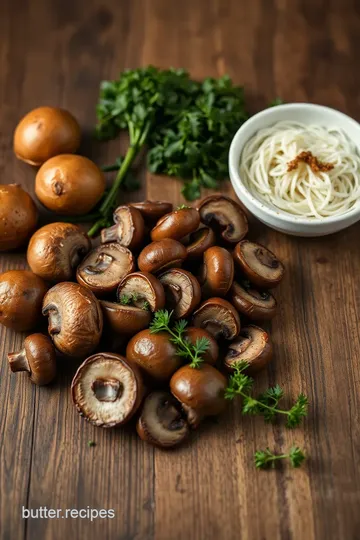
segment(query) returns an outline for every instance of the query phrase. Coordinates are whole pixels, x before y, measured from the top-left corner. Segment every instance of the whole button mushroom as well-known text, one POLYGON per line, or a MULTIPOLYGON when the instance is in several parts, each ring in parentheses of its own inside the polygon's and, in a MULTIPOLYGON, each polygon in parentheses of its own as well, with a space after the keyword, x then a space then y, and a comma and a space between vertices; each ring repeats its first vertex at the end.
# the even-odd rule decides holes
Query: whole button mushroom
POLYGON ((0 324, 17 331, 29 331, 35 328, 41 318, 41 310, 42 302, 48 288, 45 282, 31 271, 21 270, 11 270, 0 275, 0 324))
POLYGON ((77 357, 83 357, 93 351, 99 343, 101 337, 103 326, 103 316, 99 302, 90 290, 75 283, 63 282, 52 287, 44 297, 42 314, 48 317, 48 332, 58 350, 68 356, 77 357))
POLYGON ((207 298, 217 296, 222 297, 227 294, 233 282, 234 274, 234 264, 231 253, 222 247, 214 246, 206 250, 204 254, 203 264, 200 270, 199 278, 202 288, 203 297, 207 298))
POLYGON ((216 339, 225 338, 223 339, 232 340, 240 333, 240 318, 234 306, 227 301, 221 298, 210 298, 202 303, 196 311, 193 316, 192 322, 195 327, 199 327, 204 329, 212 335, 216 339))
POLYGON ((50 158, 57 155, 65 153, 75 153, 79 146, 81 137, 79 125, 74 117, 67 111, 61 108, 49 107, 40 107, 31 111, 22 118, 16 128, 14 136, 14 152, 18 158, 27 163, 37 166, 41 165, 50 158))
POLYGON ((219 353, 219 348, 217 343, 213 336, 204 329, 190 326, 186 328, 184 335, 185 339, 193 345, 200 339, 206 339, 209 345, 207 350, 201 355, 202 360, 208 364, 215 365, 218 359, 219 353))
POLYGON ((68 154, 62 154, 51 158, 43 164, 37 173, 35 184, 35 192, 38 198, 43 205, 50 210, 59 214, 68 215, 83 215, 90 211, 97 203, 103 195, 105 188, 105 178, 103 173, 96 164, 89 159, 83 156, 68 154))
POLYGON ((180 404, 169 393, 159 391, 150 393, 145 399, 136 426, 137 432, 141 439, 149 443, 162 448, 168 448, 176 446, 180 444, 185 440, 189 433, 189 427, 186 420, 182 417, 180 404))
POLYGON ((151 321, 151 312, 146 309, 128 305, 122 305, 118 303, 102 300, 100 303, 103 311, 104 321, 104 329, 110 329, 110 331, 120 335, 129 336, 134 335, 149 326, 151 321))
POLYGON ((251 283, 260 288, 273 288, 277 286, 283 278, 284 272, 284 266, 273 253, 262 245, 247 240, 243 240, 237 244, 234 250, 233 255, 235 262, 243 274, 248 278, 251 283))
POLYGON ((69 223, 54 222, 44 226, 34 233, 29 242, 27 253, 27 260, 30 267, 34 273, 46 280, 52 282, 66 281, 73 278, 79 263, 89 250, 91 246, 90 240, 86 234, 82 232, 79 226, 69 223))
POLYGON ((120 206, 114 211, 113 218, 116 225, 103 229, 101 232, 101 239, 103 243, 116 241, 121 245, 131 250, 137 249, 143 241, 145 230, 144 220, 139 210, 130 206, 120 206))
POLYGON ((141 271, 144 272, 157 273, 168 268, 176 267, 180 267, 185 259, 186 259, 187 253, 185 246, 177 241, 169 238, 156 242, 152 242, 143 249, 139 255, 138 260, 138 265, 141 271))
POLYGON ((245 315, 252 320, 270 320, 275 316, 277 309, 277 303, 275 297, 268 291, 255 289, 248 280, 243 280, 239 283, 234 281, 230 291, 231 302, 239 312, 245 315))
POLYGON ((207 363, 203 363, 199 368, 195 369, 189 365, 185 365, 175 372, 170 381, 170 389, 172 394, 181 404, 190 425, 195 429, 203 419, 208 416, 214 416, 223 412, 226 408, 225 391, 227 387, 227 378, 215 368, 207 363))
POLYGON ((167 238, 171 238, 175 240, 180 240, 197 229, 200 223, 200 217, 198 212, 196 209, 188 207, 180 207, 180 208, 160 218, 151 232, 151 239, 154 241, 159 241, 167 238))
POLYGON ((215 228, 216 231, 220 231, 220 235, 223 240, 228 243, 237 243, 245 237, 248 231, 248 223, 247 218, 240 205, 228 197, 221 195, 211 195, 200 202, 198 209, 201 221, 208 226, 215 228))
POLYGON ((189 272, 181 269, 173 268, 166 271, 159 275, 159 280, 164 288, 166 297, 166 306, 173 311, 173 317, 176 319, 188 317, 191 314, 201 301, 201 291, 199 283, 195 277, 189 272))
POLYGON ((259 327, 254 325, 250 325, 242 328, 239 337, 230 344, 224 360, 224 365, 229 371, 233 371, 234 365, 242 361, 246 361, 250 366, 246 370, 248 374, 255 374, 264 368, 271 360, 273 356, 273 349, 269 334, 259 327))
POLYGON ((140 211, 146 224, 150 226, 157 222, 160 218, 166 214, 170 213, 173 209, 173 205, 169 202, 163 201, 157 201, 145 200, 145 201, 129 203, 129 205, 135 208, 140 211))
POLYGON ((56 356, 55 349, 50 339, 46 336, 40 333, 36 333, 29 336, 24 340, 23 349, 16 353, 9 353, 8 356, 9 365, 12 372, 26 371, 32 382, 38 385, 45 385, 51 383, 54 379, 56 375, 56 356))
POLYGON ((163 308, 165 304, 165 294, 164 289, 160 281, 156 277, 149 273, 145 272, 134 272, 124 277, 120 283, 117 292, 118 301, 123 304, 131 304, 139 308, 150 310, 154 312, 163 308))
POLYGON ((73 401, 79 414, 92 424, 98 427, 109 428, 122 425, 129 421, 136 412, 140 405, 144 394, 144 390, 140 372, 136 366, 132 365, 122 356, 111 353, 98 353, 90 357, 83 362, 77 371, 71 384, 73 401))
POLYGON ((18 184, 0 185, 0 251, 12 250, 22 246, 34 231, 38 220, 38 213, 35 205, 30 195, 26 192, 18 184))

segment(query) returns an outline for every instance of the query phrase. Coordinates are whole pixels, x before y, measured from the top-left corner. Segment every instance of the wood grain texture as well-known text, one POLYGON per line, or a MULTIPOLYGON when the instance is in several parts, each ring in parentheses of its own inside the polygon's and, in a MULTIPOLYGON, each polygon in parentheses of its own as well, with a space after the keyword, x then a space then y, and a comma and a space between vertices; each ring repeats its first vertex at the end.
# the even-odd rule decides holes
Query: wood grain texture
MULTIPOLYGON (((199 429, 188 444, 173 453, 156 450, 140 442, 131 429, 108 431, 93 428, 78 417, 72 406, 68 387, 76 366, 64 361, 58 381, 50 388, 36 388, 22 376, 10 375, 5 354, 20 347, 23 336, 0 328, 0 540, 40 539, 195 540, 355 540, 359 538, 360 472, 360 347, 359 224, 337 235, 319 239, 289 238, 253 222, 250 236, 268 245, 286 263, 287 275, 276 293, 280 312, 269 328, 275 345, 276 359, 257 382, 259 389, 278 382, 290 397, 303 390, 311 401, 310 413, 302 428, 287 432, 282 425, 266 426, 261 419, 243 418, 237 405, 230 408, 228 415, 199 429), (255 471, 252 461, 254 450, 268 446, 280 451, 297 442, 310 456, 302 470, 255 471), (114 508, 115 519, 75 519, 21 520, 21 505, 30 508, 114 508), (97 442, 89 449, 88 440, 97 442)), ((20 116, 39 104, 56 104, 70 109, 78 118, 85 133, 81 151, 101 164, 117 156, 120 143, 95 144, 91 136, 100 79, 115 77, 122 68, 150 64, 188 68, 194 77, 229 73, 235 81, 245 85, 250 111, 260 110, 277 95, 288 101, 310 101, 333 106, 360 120, 360 73, 358 69, 360 12, 357 0, 181 0, 74 0, 67 2, 60 0, 2 0, 0 8, 0 183, 19 182, 33 194, 34 170, 16 160, 12 152, 12 132, 20 116)), ((135 198, 161 198, 180 203, 179 182, 150 175, 142 171, 143 188, 135 198)), ((26 263, 22 253, 0 255, 0 269, 23 268, 26 263)), ((229 183, 224 185, 224 193, 232 193, 229 183)))

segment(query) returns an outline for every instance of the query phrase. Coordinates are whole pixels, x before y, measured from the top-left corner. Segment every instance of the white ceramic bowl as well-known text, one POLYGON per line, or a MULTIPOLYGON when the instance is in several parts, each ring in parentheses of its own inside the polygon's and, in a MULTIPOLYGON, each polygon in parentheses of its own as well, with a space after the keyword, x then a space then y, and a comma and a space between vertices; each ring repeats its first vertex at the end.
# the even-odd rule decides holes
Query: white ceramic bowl
POLYGON ((242 125, 235 135, 231 144, 229 154, 229 169, 231 182, 238 197, 248 210, 262 222, 276 230, 289 234, 299 236, 321 236, 337 232, 355 223, 360 220, 360 201, 358 201, 354 208, 342 215, 320 219, 297 217, 277 208, 270 203, 266 203, 254 194, 250 192, 243 182, 239 173, 240 158, 245 144, 255 133, 280 121, 297 121, 302 123, 341 128, 360 150, 360 124, 345 114, 330 108, 314 104, 300 103, 291 103, 268 108, 253 116, 242 125))

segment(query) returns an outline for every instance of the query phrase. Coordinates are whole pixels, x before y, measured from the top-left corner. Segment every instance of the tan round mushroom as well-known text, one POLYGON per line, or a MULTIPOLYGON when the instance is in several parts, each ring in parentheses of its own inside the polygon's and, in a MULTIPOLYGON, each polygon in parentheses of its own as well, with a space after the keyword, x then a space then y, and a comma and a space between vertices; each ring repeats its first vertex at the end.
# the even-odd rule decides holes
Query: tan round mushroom
POLYGON ((159 275, 159 280, 163 286, 165 291, 167 308, 173 310, 173 315, 175 319, 186 318, 191 314, 201 301, 201 289, 198 280, 189 272, 183 269, 171 268, 159 275))
POLYGON ((249 325, 241 329, 239 337, 230 344, 224 360, 224 366, 232 372, 234 365, 242 361, 246 361, 249 365, 247 369, 247 373, 254 374, 263 369, 271 360, 273 356, 273 349, 270 337, 268 333, 259 327, 254 325, 249 325))
POLYGON ((134 272, 124 277, 120 283, 117 292, 118 301, 123 304, 129 304, 147 310, 154 312, 161 309, 165 306, 165 294, 164 289, 160 281, 153 275, 147 272, 134 272))
POLYGON ((116 225, 103 229, 101 232, 101 238, 102 242, 117 242, 121 245, 131 250, 137 249, 141 244, 143 240, 145 232, 144 220, 139 210, 130 206, 120 206, 114 211, 113 218, 116 225))
POLYGON ((9 353, 8 356, 9 365, 12 372, 26 371, 31 381, 38 385, 45 385, 52 382, 56 375, 56 356, 55 349, 49 337, 39 333, 28 336, 24 341, 23 349, 16 353, 9 353))
POLYGON ((216 339, 223 338, 229 340, 233 339, 240 333, 240 318, 235 308, 228 301, 221 298, 210 298, 202 303, 193 315, 192 323, 195 327, 199 327, 204 329, 216 339))
POLYGON ((231 243, 237 243, 245 237, 248 231, 248 223, 246 215, 239 204, 232 199, 222 195, 216 194, 205 198, 199 203, 198 210, 203 223, 220 231, 221 238, 225 241, 231 243))
POLYGON ((38 220, 38 213, 35 205, 29 194, 22 189, 18 184, 0 185, 0 251, 14 250, 22 246, 34 231, 38 220))
POLYGON ((243 240, 236 245, 233 255, 235 262, 246 277, 256 286, 262 288, 273 288, 277 286, 283 278, 284 272, 284 266, 271 251, 260 244, 255 243, 248 240, 243 240))

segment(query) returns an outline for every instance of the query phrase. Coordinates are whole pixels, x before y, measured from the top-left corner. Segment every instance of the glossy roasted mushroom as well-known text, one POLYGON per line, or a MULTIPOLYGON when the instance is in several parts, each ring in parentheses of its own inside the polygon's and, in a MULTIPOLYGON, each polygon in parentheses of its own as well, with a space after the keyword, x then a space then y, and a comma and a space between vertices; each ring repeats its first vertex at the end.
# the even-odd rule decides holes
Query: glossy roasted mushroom
POLYGON ((202 222, 220 232, 220 234, 223 240, 230 243, 237 243, 245 237, 248 231, 248 223, 247 218, 240 205, 231 198, 221 195, 211 195, 200 202, 198 209, 200 216, 202 222))
POLYGON ((187 365, 183 366, 179 370, 175 372, 170 381, 170 389, 173 395, 181 404, 190 425, 194 428, 198 426, 202 419, 208 416, 218 415, 226 409, 225 391, 227 386, 227 378, 215 368, 207 363, 203 363, 199 368, 195 369, 187 365))
POLYGON ((71 385, 73 401, 78 412, 90 423, 98 427, 109 428, 125 424, 136 412, 141 402, 144 392, 141 376, 136 366, 132 365, 122 356, 111 353, 97 353, 85 360, 76 373, 71 385))
POLYGON ((261 288, 273 288, 277 286, 283 278, 284 272, 284 266, 273 253, 262 245, 247 240, 243 240, 236 245, 233 254, 234 259, 240 269, 253 284, 261 288))
POLYGON ((35 205, 29 194, 22 189, 18 184, 0 185, 0 251, 14 250, 23 245, 33 232, 36 226, 38 218, 38 213, 35 205))
POLYGON ((212 229, 208 227, 201 227, 196 231, 190 234, 188 238, 188 242, 186 246, 187 254, 187 259, 192 260, 202 258, 205 251, 209 248, 215 245, 216 241, 215 235, 212 229))
POLYGON ((125 276, 133 271, 135 267, 135 261, 131 251, 117 243, 108 243, 99 246, 91 251, 78 267, 76 275, 77 281, 82 285, 88 288, 98 296, 102 296, 108 293, 115 291, 121 281, 125 276))
POLYGON ((38 385, 46 385, 53 381, 56 375, 56 358, 55 349, 50 339, 43 334, 37 333, 29 336, 24 340, 23 349, 16 353, 9 353, 8 356, 9 365, 12 372, 26 371, 31 381, 38 385))
POLYGON ((138 265, 141 271, 144 272, 157 273, 168 268, 176 267, 180 267, 187 256, 187 252, 185 246, 177 241, 169 238, 156 242, 152 242, 141 251, 138 260, 138 265))
POLYGON ((223 338, 230 340, 234 339, 239 334, 240 328, 240 318, 235 308, 227 301, 221 298, 210 298, 201 304, 193 316, 192 322, 194 326, 205 329, 209 333, 216 339, 223 338))
POLYGON ((165 304, 165 295, 163 286, 157 278, 148 272, 134 272, 124 277, 119 285, 117 292, 118 301, 122 304, 132 305, 139 308, 150 310, 153 312, 162 309, 165 304))
POLYGON ((208 341, 209 345, 208 349, 201 356, 202 360, 207 363, 212 365, 216 364, 219 354, 219 348, 217 343, 215 339, 204 329, 191 326, 188 326, 185 331, 184 336, 191 344, 195 345, 197 340, 204 338, 208 341))
POLYGON ((217 296, 223 297, 227 294, 232 284, 234 276, 234 264, 231 253, 222 247, 214 246, 206 250, 204 254, 203 264, 200 269, 199 280, 202 286, 202 293, 204 298, 207 298, 217 296))
POLYGON ((157 201, 145 200, 145 201, 129 203, 130 206, 135 208, 140 211, 146 224, 148 225, 152 225, 157 222, 160 218, 166 214, 170 213, 173 209, 173 205, 169 202, 163 201, 157 201))
POLYGON ((145 398, 139 418, 136 426, 137 432, 141 439, 149 443, 162 448, 170 448, 178 445, 189 435, 189 427, 182 415, 179 403, 176 401, 172 395, 166 392, 153 392, 145 398))
POLYGON ((90 290, 76 283, 62 282, 51 288, 44 297, 42 314, 48 317, 48 331, 57 349, 66 355, 77 357, 83 357, 90 353, 95 349, 99 342, 101 337, 103 326, 103 318, 101 308, 99 302, 90 290))
POLYGON ((195 277, 190 272, 180 269, 174 268, 165 271, 165 272, 159 275, 159 280, 163 286, 165 291, 167 308, 173 311, 173 315, 176 319, 188 317, 198 305, 201 300, 201 291, 199 283, 195 277))
POLYGON ((87 235, 76 225, 69 223, 54 222, 44 226, 34 233, 29 242, 27 253, 27 260, 30 267, 34 273, 46 280, 52 282, 66 281, 72 279, 79 264, 91 247, 91 242, 87 235))
POLYGON ((160 218, 151 232, 151 239, 154 241, 158 241, 169 238, 176 240, 180 240, 197 229, 200 223, 200 217, 198 212, 196 209, 188 207, 180 207, 180 208, 160 218))
POLYGON ((247 373, 252 374, 256 373, 264 368, 271 360, 273 356, 273 349, 269 334, 259 327, 254 325, 250 325, 242 328, 239 337, 230 344, 224 360, 224 366, 232 372, 234 364, 245 360, 249 365, 247 369, 247 373))
POLYGON ((144 226, 144 221, 140 211, 133 207, 129 206, 119 206, 114 212, 113 217, 115 225, 112 226, 101 231, 101 238, 102 242, 117 242, 121 245, 131 250, 136 249, 140 246, 143 240, 145 231, 144 226))
POLYGON ((104 328, 108 329, 120 335, 131 336, 148 327, 151 321, 151 313, 149 310, 128 305, 122 305, 118 303, 101 300, 100 303, 102 308, 104 319, 104 328))
POLYGON ((248 280, 243 280, 239 283, 234 281, 230 291, 230 298, 232 303, 238 311, 253 320, 270 320, 275 316, 277 308, 277 302, 273 295, 268 291, 255 289, 248 280))

